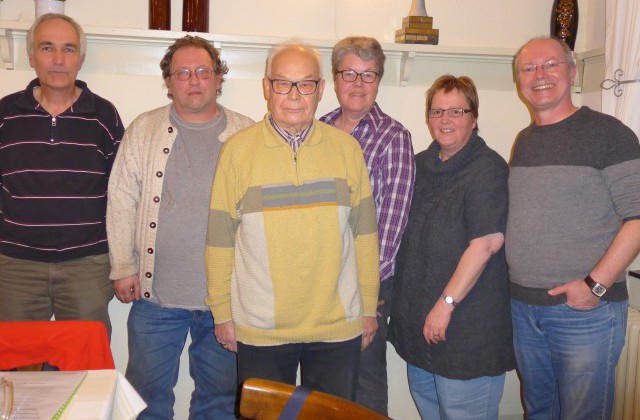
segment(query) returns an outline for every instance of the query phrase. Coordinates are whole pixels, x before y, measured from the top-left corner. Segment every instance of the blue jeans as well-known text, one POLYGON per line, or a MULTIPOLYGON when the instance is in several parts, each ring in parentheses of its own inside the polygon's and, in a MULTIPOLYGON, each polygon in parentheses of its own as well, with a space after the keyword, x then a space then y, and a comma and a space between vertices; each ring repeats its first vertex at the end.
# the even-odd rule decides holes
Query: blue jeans
POLYGON ((565 304, 550 306, 534 306, 512 299, 511 301, 516 359, 523 383, 524 398, 528 420, 543 419, 611 419, 614 394, 615 369, 624 344, 628 310, 628 301, 616 302, 601 301, 597 308, 586 310, 573 309, 565 304))
POLYGON ((139 415, 137 419, 174 419, 173 407, 175 400, 173 389, 177 382, 180 356, 184 347, 187 333, 191 334, 192 343, 189 347, 189 370, 195 384, 195 389, 191 396, 189 419, 235 419, 234 413, 237 393, 236 354, 224 350, 216 341, 213 334, 214 323, 210 311, 205 311, 165 308, 147 301, 140 300, 133 303, 128 320, 128 337, 129 359, 125 376, 149 406, 139 415))
POLYGON ((359 367, 358 382, 356 392, 356 402, 382 414, 387 415, 388 409, 388 387, 387 376, 386 345, 389 325, 388 320, 390 314, 392 293, 393 289, 393 277, 381 282, 379 294, 379 299, 384 300, 384 304, 378 307, 378 312, 382 315, 377 317, 378 329, 373 340, 365 350, 361 353, 359 367))
POLYGON ((250 378, 265 379, 295 385, 298 366, 300 366, 302 385, 326 393, 349 400, 354 400, 357 377, 357 368, 360 355, 361 335, 353 339, 343 342, 330 342, 296 343, 271 346, 254 346, 238 342, 238 378, 241 383, 250 378))
POLYGON ((435 419, 450 420, 456 420, 463 419, 467 420, 498 419, 499 407, 503 392, 506 373, 493 377, 488 376, 464 380, 450 379, 434 374, 408 363, 408 376, 410 391, 422 419, 431 420, 435 419))

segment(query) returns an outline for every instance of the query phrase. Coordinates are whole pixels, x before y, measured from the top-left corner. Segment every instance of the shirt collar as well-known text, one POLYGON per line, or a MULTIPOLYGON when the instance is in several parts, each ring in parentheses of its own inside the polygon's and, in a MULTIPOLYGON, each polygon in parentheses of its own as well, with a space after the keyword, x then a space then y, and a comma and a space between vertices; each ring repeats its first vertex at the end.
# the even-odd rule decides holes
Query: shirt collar
POLYGON ((289 133, 277 124, 273 119, 270 114, 269 120, 273 127, 277 131, 287 144, 292 145, 296 143, 300 145, 305 140, 309 133, 312 127, 313 123, 311 124, 301 132, 294 134, 289 133))

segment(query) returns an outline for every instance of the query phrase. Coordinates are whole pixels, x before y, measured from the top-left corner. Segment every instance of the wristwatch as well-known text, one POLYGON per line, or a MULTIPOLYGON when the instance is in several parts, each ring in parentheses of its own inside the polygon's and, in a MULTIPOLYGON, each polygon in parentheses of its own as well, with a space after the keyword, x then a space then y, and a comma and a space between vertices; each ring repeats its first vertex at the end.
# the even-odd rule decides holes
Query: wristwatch
POLYGON ((589 287, 594 295, 600 298, 601 297, 606 293, 608 289, 606 287, 599 283, 593 280, 590 275, 587 275, 584 279, 584 281, 589 287))
POLYGON ((441 296, 444 300, 446 304, 453 306, 456 306, 457 304, 457 303, 452 296, 443 294, 441 296))

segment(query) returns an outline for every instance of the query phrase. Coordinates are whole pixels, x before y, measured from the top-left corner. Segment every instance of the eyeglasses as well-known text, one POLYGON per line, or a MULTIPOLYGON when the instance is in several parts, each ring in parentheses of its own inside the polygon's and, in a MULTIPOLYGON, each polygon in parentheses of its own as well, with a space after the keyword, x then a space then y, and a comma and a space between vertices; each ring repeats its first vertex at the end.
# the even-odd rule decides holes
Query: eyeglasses
POLYGON ((298 91, 300 95, 310 95, 316 92, 318 84, 320 80, 305 80, 294 82, 288 80, 280 79, 269 79, 272 89, 275 93, 284 95, 289 94, 293 87, 295 86, 298 91))
POLYGON ((343 70, 341 71, 337 71, 336 74, 341 74, 342 79, 346 82, 355 82, 359 75, 364 83, 373 83, 377 79, 378 73, 371 71, 366 71, 359 73, 355 71, 351 70, 343 70))
POLYGON ((546 63, 538 65, 526 65, 519 68, 518 72, 522 74, 529 75, 535 74, 538 68, 545 72, 548 72, 556 70, 560 64, 570 64, 566 61, 560 62, 551 61, 546 63))
POLYGON ((186 81, 190 79, 192 73, 200 80, 212 78, 211 77, 214 72, 213 69, 205 67, 199 67, 193 70, 186 68, 182 68, 178 69, 169 75, 174 76, 176 80, 182 81, 186 81))
POLYGON ((432 118, 439 118, 443 116, 446 111, 449 117, 454 117, 456 118, 461 117, 465 114, 471 112, 471 109, 457 108, 451 108, 447 109, 428 109, 428 116, 432 118))

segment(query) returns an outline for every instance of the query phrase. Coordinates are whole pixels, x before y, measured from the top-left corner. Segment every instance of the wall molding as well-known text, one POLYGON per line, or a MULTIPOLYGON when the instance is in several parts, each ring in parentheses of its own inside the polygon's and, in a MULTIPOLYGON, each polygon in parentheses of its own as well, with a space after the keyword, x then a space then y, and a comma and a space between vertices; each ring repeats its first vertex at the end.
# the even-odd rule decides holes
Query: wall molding
MULTIPOLYGON (((382 84, 400 86, 420 85, 428 86, 439 76, 446 73, 469 76, 475 81, 479 89, 494 90, 515 90, 515 83, 512 70, 512 59, 515 49, 441 46, 436 45, 381 43, 388 59, 382 84)), ((158 64, 167 47, 177 38, 184 36, 187 32, 122 28, 115 28, 87 26, 82 28, 86 31, 88 46, 87 59, 82 70, 98 73, 136 75, 159 75, 158 64)), ((240 79, 258 79, 262 77, 267 53, 272 46, 288 39, 279 37, 262 37, 224 34, 196 33, 200 36, 212 42, 233 71, 226 77, 240 79)), ((26 33, 31 23, 20 21, 0 21, 0 57, 6 70, 23 70, 29 68, 26 52, 26 33)), ((576 79, 575 92, 581 92, 585 67, 592 61, 603 61, 604 52, 599 50, 577 55, 580 74, 576 79)), ((323 56, 325 78, 330 78, 330 63, 331 51, 335 41, 330 40, 300 39, 317 47, 323 56)))

